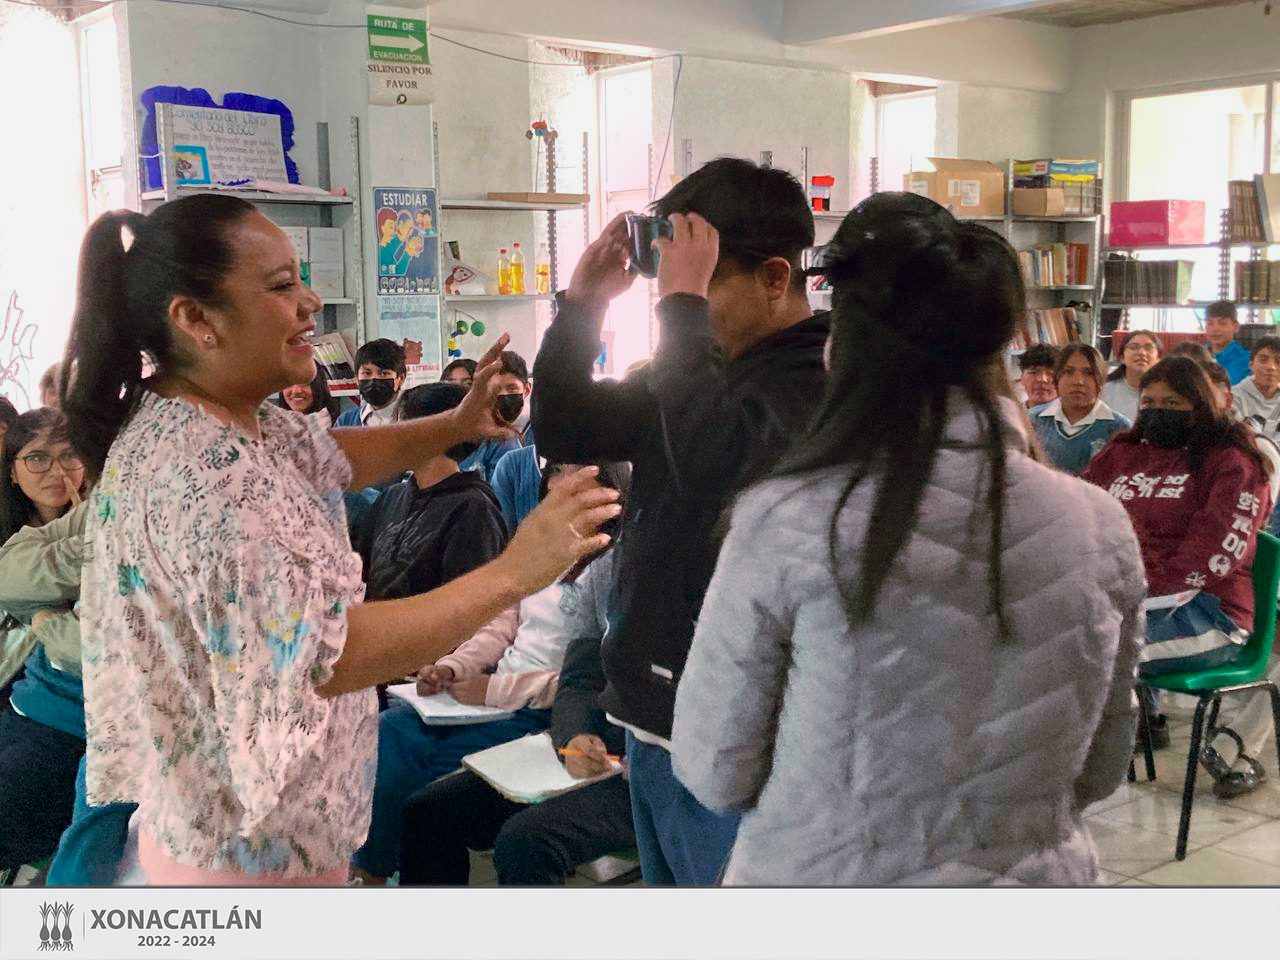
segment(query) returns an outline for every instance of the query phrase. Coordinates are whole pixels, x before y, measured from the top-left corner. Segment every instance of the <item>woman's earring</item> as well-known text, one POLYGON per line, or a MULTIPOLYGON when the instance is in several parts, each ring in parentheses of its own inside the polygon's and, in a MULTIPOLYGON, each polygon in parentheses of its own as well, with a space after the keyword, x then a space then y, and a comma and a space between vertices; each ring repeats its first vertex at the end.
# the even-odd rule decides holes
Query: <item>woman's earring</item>
POLYGON ((204 337, 204 342, 210 345, 214 343, 214 336, 207 333, 204 337))

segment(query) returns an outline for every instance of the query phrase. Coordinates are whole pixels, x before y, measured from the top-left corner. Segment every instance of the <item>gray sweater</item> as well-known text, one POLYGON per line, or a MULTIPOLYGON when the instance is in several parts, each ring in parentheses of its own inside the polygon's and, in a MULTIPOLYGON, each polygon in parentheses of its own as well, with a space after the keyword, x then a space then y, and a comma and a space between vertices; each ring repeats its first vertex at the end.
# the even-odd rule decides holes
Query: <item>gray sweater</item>
MULTIPOLYGON (((977 417, 964 399, 953 393, 951 421, 913 533, 882 589, 875 621, 851 630, 832 579, 827 548, 828 523, 841 485, 841 469, 759 484, 739 499, 677 695, 673 748, 676 774, 705 806, 745 812, 725 880, 732 884, 1089 884, 1096 878, 1096 856, 1079 814, 1084 806, 1113 792, 1124 777, 1133 743, 1136 708, 1134 686, 1146 585, 1137 542, 1123 508, 1100 489, 1031 461, 1019 413, 1008 403, 1008 494, 1003 557, 1007 608, 1017 640, 1002 645, 987 609, 987 517, 979 481, 985 462, 977 417)), ((857 487, 840 520, 841 576, 855 578, 875 484, 857 487)))

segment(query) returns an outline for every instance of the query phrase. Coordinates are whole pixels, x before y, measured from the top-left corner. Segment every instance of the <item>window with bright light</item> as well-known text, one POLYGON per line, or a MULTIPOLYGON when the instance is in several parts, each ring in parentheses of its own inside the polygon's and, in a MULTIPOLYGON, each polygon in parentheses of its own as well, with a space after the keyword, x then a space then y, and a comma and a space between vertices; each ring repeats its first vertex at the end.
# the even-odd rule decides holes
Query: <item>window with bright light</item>
MULTIPOLYGON (((652 156, 652 72, 648 66, 603 72, 599 79, 601 115, 601 195, 603 199, 602 223, 606 224, 619 213, 626 211, 644 212, 651 199, 651 165, 657 161, 652 156)), ((608 360, 604 371, 607 375, 620 378, 631 364, 650 357, 657 345, 657 330, 653 318, 653 282, 639 277, 627 293, 614 300, 610 307, 603 330, 608 360)))
POLYGON ((877 156, 879 160, 879 190, 902 191, 905 174, 915 171, 932 169, 926 159, 936 154, 936 93, 928 92, 879 97, 876 102, 877 120, 877 156))
POLYGON ((89 216, 93 218, 104 211, 124 207, 123 158, 123 122, 120 65, 115 25, 111 10, 78 22, 81 72, 81 100, 89 216))
MULTIPOLYGON (((1125 198, 1131 200, 1181 199, 1205 203, 1205 250, 1142 251, 1142 259, 1167 259, 1172 257, 1193 262, 1191 300, 1205 302, 1219 299, 1219 251, 1215 246, 1221 235, 1221 216, 1229 205, 1229 180, 1251 180, 1255 174, 1278 169, 1275 148, 1267 143, 1268 119, 1275 84, 1258 83, 1218 88, 1134 97, 1128 103, 1125 198)), ((1200 327, 1199 312, 1188 309, 1153 311, 1134 308, 1129 311, 1129 327, 1147 326, 1178 331, 1197 331, 1200 327)), ((1248 260, 1250 250, 1241 246, 1232 250, 1232 260, 1248 260)))

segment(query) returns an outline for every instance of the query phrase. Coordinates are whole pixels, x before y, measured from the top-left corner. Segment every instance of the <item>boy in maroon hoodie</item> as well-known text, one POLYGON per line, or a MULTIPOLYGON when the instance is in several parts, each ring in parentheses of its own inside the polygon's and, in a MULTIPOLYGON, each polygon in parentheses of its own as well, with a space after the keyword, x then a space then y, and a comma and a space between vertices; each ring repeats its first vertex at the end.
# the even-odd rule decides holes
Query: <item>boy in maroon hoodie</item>
MULTIPOLYGON (((1264 528, 1272 506, 1268 482, 1270 467, 1247 426, 1231 419, 1216 398, 1213 386, 1201 367, 1186 357, 1169 357, 1157 364, 1142 378, 1139 417, 1133 429, 1117 436, 1087 467, 1082 477, 1108 490, 1127 510, 1139 539, 1151 598, 1198 590, 1194 597, 1148 615, 1147 640, 1139 675, 1150 677, 1166 672, 1208 668, 1230 662, 1239 654, 1253 626, 1254 606, 1251 572, 1257 531, 1264 528)), ((1222 763, 1215 771, 1215 794, 1234 797, 1258 785, 1252 772, 1228 773, 1222 763)))

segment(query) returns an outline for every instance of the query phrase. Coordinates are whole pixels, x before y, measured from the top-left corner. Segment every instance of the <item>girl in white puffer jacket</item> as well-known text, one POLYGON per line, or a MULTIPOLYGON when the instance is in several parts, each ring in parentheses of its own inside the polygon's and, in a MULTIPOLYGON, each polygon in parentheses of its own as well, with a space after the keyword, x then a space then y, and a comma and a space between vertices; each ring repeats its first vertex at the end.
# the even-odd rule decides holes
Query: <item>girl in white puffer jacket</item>
POLYGON ((829 250, 825 271, 835 288, 828 390, 818 419, 773 476, 747 491, 737 504, 678 692, 673 740, 675 772, 701 802, 711 808, 745 813, 724 882, 734 884, 1090 884, 1096 879, 1096 857, 1080 814, 1086 805, 1110 794, 1126 775, 1136 723, 1135 670, 1142 634, 1143 569, 1135 536, 1124 512, 1102 492, 1038 463, 1029 454, 1026 421, 1012 401, 998 396, 999 363, 1025 300, 1015 255, 1006 242, 978 225, 962 224, 933 202, 905 194, 879 194, 848 215, 829 250))

